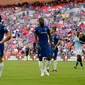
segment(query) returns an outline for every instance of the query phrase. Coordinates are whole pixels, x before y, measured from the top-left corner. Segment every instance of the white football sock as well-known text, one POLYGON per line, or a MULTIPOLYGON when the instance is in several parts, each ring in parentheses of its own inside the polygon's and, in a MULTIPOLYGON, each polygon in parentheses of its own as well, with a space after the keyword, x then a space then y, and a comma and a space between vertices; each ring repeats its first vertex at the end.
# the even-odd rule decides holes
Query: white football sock
POLYGON ((49 69, 51 62, 51 61, 46 60, 45 70, 49 69))
POLYGON ((0 64, 0 77, 1 77, 3 69, 4 64, 3 63, 2 61, 0 64))
POLYGON ((47 70, 48 69, 49 70, 51 64, 51 60, 46 62, 48 62, 47 70))
POLYGON ((45 72, 43 70, 43 62, 41 61, 39 61, 39 65, 41 72, 45 72))
POLYGON ((54 70, 57 70, 57 60, 54 60, 54 70))

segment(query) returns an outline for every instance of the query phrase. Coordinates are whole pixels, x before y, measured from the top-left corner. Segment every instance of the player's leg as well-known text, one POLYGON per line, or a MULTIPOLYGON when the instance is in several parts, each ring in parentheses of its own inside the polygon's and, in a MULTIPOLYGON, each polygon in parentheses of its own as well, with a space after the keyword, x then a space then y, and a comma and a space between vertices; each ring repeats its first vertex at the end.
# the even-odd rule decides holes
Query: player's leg
POLYGON ((51 46, 49 46, 50 53, 49 51, 50 55, 51 56, 46 58, 47 68, 46 68, 49 73, 49 67, 50 69, 51 62, 53 51, 51 46))
POLYGON ((53 72, 57 72, 57 57, 55 57, 57 56, 53 57, 54 61, 54 67, 53 72))
POLYGON ((74 67, 76 69, 78 65, 79 61, 79 55, 77 55, 77 59, 76 64, 74 67))
POLYGON ((56 49, 55 51, 54 49, 53 55, 54 53, 53 57, 54 61, 54 67, 53 72, 57 72, 57 61, 58 49, 56 49))
POLYGON ((3 66, 4 66, 1 55, 0 58, 0 77, 2 76, 3 66))
POLYGON ((49 76, 49 73, 47 69, 49 69, 51 62, 51 57, 47 57, 46 59, 46 63, 45 68, 44 70, 45 74, 49 76))
POLYGON ((43 57, 39 57, 39 65, 41 73, 41 76, 45 76, 44 75, 43 63, 42 60, 43 62, 43 57))
POLYGON ((2 76, 3 66, 4 66, 2 58, 3 58, 4 52, 4 46, 2 44, 0 47, 0 78, 2 76))
POLYGON ((82 61, 80 62, 81 68, 84 68, 83 65, 82 61))
POLYGON ((51 57, 52 59, 51 55, 52 57, 52 50, 51 46, 50 47, 48 44, 47 49, 45 52, 46 54, 44 55, 48 56, 46 58, 46 62, 45 69, 44 70, 45 74, 49 76, 49 70, 51 62, 51 57))
POLYGON ((80 63, 82 69, 83 67, 82 58, 80 54, 79 57, 80 55, 79 60, 80 63))
POLYGON ((39 50, 38 48, 38 53, 39 63, 39 67, 41 72, 41 76, 44 76, 44 72, 43 63, 44 52, 45 54, 44 49, 45 46, 41 44, 39 44, 40 48, 39 50))
POLYGON ((51 66, 51 61, 52 57, 51 56, 49 61, 49 59, 47 59, 46 63, 47 61, 47 70, 49 73, 50 64, 51 66))
POLYGON ((28 60, 29 51, 27 51, 26 49, 26 56, 28 62, 28 60))

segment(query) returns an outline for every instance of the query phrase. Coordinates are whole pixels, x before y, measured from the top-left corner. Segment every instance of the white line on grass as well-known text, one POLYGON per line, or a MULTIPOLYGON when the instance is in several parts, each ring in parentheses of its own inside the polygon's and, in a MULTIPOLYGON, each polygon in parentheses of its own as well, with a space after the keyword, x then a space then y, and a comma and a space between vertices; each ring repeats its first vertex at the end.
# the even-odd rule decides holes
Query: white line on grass
MULTIPOLYGON (((18 79, 16 80, 23 79, 33 79, 46 78, 68 78, 70 77, 68 76, 59 76, 55 77, 51 76, 53 77, 49 76, 50 77, 46 76, 48 77, 45 76, 43 77, 24 77, 12 78, 11 77, 9 78, 5 77, 7 78, 0 78, 3 80, 13 80, 18 79)), ((70 78, 85 78, 85 76, 81 77, 83 76, 71 76, 70 78)))
POLYGON ((24 77, 12 78, 11 77, 9 78, 5 77, 7 78, 0 78, 4 80, 8 80, 19 79, 38 79, 42 77, 24 77))

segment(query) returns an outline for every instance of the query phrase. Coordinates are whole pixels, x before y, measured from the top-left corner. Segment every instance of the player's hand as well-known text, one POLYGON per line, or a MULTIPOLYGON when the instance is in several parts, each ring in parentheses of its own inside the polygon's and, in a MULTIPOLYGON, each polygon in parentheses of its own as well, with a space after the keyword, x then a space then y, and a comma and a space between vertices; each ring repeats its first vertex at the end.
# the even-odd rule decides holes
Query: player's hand
POLYGON ((50 45, 50 42, 47 43, 50 45))
POLYGON ((4 42, 0 41, 0 45, 1 44, 4 42))
POLYGON ((54 46, 53 49, 54 50, 58 47, 56 46, 54 46))
POLYGON ((53 44, 49 41, 48 44, 51 45, 53 44))
POLYGON ((40 47, 37 43, 36 45, 36 48, 39 49, 40 49, 40 47))

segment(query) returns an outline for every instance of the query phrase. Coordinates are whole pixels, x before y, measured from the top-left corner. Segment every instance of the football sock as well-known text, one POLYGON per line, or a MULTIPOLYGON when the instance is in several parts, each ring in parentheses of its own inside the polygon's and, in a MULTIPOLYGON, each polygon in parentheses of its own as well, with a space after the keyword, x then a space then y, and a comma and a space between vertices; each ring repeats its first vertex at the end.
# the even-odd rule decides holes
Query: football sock
POLYGON ((43 71, 43 62, 41 61, 39 61, 39 66, 42 73, 43 71))
POLYGON ((57 70, 57 60, 54 60, 54 70, 57 70))
POLYGON ((49 69, 50 67, 51 61, 46 60, 45 70, 49 69))
POLYGON ((2 61, 0 64, 0 77, 1 77, 3 69, 4 64, 3 63, 2 61))

